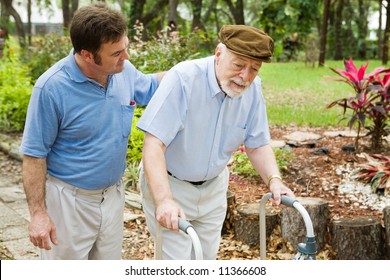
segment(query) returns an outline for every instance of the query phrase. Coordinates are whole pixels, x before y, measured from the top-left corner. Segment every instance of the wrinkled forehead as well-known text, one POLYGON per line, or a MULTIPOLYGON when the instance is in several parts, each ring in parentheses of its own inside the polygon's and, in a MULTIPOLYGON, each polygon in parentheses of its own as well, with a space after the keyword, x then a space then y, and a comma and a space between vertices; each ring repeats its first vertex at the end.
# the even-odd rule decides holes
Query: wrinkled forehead
POLYGON ((262 61, 256 60, 258 59, 254 59, 238 54, 237 54, 231 51, 227 48, 226 47, 224 51, 225 53, 225 58, 232 63, 241 63, 253 66, 260 68, 262 65, 262 61))

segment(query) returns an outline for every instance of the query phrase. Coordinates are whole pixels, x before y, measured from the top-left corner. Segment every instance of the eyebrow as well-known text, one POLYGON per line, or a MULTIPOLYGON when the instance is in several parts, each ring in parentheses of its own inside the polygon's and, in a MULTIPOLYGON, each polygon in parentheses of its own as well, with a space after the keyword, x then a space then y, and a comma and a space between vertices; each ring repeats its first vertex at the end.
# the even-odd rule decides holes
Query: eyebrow
MULTIPOLYGON (((231 61, 235 61, 238 60, 244 63, 250 63, 250 62, 249 58, 248 60, 240 57, 238 56, 237 56, 231 61)), ((254 67, 258 67, 260 68, 262 64, 260 63, 255 62, 257 63, 254 64, 250 66, 254 67)))
POLYGON ((120 50, 116 51, 115 52, 111 54, 111 56, 115 56, 128 49, 130 45, 128 43, 127 46, 124 48, 120 50))

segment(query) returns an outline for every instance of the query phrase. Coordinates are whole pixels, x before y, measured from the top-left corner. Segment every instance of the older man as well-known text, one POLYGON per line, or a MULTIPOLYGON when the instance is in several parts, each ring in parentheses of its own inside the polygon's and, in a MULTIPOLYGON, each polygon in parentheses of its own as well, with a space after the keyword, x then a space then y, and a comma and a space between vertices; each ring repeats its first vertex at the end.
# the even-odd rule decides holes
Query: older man
POLYGON ((214 56, 196 60, 179 63, 168 72, 145 111, 137 126, 146 133, 143 154, 143 168, 141 168, 141 188, 143 196, 143 204, 149 229, 155 239, 159 227, 163 226, 163 259, 190 259, 192 254, 191 249, 191 242, 185 234, 178 232, 178 217, 190 220, 198 234, 204 251, 204 259, 215 259, 217 255, 223 222, 225 217, 227 204, 226 195, 229 179, 227 164, 232 154, 241 144, 245 145, 247 154, 255 169, 269 186, 274 196, 273 202, 278 205, 282 194, 294 197, 291 190, 283 184, 280 175, 273 151, 269 144, 270 137, 265 104, 261 89, 261 82, 258 74, 263 62, 270 62, 273 51, 273 40, 262 31, 252 27, 240 25, 223 26, 220 32, 221 41, 216 48, 214 56))

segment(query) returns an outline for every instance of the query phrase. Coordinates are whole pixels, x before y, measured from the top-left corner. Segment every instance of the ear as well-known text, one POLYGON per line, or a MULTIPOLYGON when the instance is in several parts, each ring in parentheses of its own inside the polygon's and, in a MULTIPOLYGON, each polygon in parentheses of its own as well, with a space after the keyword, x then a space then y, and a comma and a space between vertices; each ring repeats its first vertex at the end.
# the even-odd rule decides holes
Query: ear
POLYGON ((222 53, 222 50, 220 46, 218 45, 215 50, 215 56, 216 64, 218 64, 222 53))
POLYGON ((80 55, 85 62, 90 63, 94 63, 94 58, 92 52, 90 52, 86 50, 82 49, 80 55))

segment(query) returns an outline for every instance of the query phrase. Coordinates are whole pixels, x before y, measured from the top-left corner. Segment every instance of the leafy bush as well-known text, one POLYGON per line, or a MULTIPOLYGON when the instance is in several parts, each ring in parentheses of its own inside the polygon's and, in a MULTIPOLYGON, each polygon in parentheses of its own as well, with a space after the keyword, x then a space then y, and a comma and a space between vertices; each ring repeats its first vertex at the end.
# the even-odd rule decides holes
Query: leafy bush
POLYGON ((127 167, 124 176, 125 184, 126 188, 136 187, 139 175, 138 172, 138 168, 142 158, 142 151, 144 140, 144 133, 136 127, 136 123, 137 124, 141 116, 144 109, 143 107, 139 107, 135 109, 132 125, 131 136, 130 134, 127 155, 127 167))
POLYGON ((390 157, 378 154, 369 154, 363 153, 358 156, 365 158, 369 162, 358 165, 354 175, 357 180, 367 184, 370 184, 372 192, 375 193, 383 191, 385 196, 390 196, 390 157))
POLYGON ((24 127, 28 104, 33 86, 29 74, 30 69, 21 62, 14 48, 6 47, 4 50, 4 55, 0 60, 0 128, 5 131, 22 131, 24 127))
POLYGON ((24 59, 28 64, 31 69, 31 76, 33 83, 48 69, 54 64, 61 59, 68 55, 72 47, 70 39, 68 36, 63 36, 56 34, 50 34, 43 37, 36 37, 33 42, 32 46, 24 53, 24 59))
MULTIPOLYGON (((244 176, 248 178, 258 178, 259 174, 255 170, 249 160, 245 152, 245 149, 242 147, 233 154, 232 160, 230 166, 232 172, 238 175, 244 176)), ((279 168, 282 172, 286 170, 289 162, 293 159, 294 155, 291 151, 283 149, 278 148, 274 148, 275 157, 279 168)))
POLYGON ((200 31, 195 31, 186 36, 183 36, 178 33, 172 33, 169 36, 166 32, 162 32, 157 36, 152 39, 154 40, 146 41, 142 41, 143 25, 135 25, 135 30, 136 34, 130 44, 130 60, 136 68, 145 73, 151 73, 168 70, 173 66, 182 61, 201 57, 200 48, 202 44, 207 43, 208 39, 206 37, 204 32, 200 31))
POLYGON ((142 150, 144 138, 144 133, 135 126, 138 122, 144 110, 144 108, 140 107, 135 109, 134 115, 132 123, 132 127, 131 134, 129 140, 129 148, 127 154, 127 159, 129 164, 134 162, 138 163, 141 161, 142 157, 142 150))
POLYGON ((357 135, 354 148, 358 149, 358 145, 361 129, 365 127, 368 131, 367 135, 371 137, 371 149, 378 150, 382 148, 382 143, 390 132, 389 128, 390 112, 390 68, 378 67, 373 70, 370 74, 365 75, 365 71, 369 63, 357 69, 352 59, 343 62, 347 71, 329 68, 342 78, 336 77, 337 81, 345 82, 353 88, 355 93, 353 97, 349 97, 338 99, 327 106, 328 109, 336 105, 343 107, 345 117, 347 109, 352 112, 349 118, 348 124, 351 129, 356 122, 357 124, 357 135))

